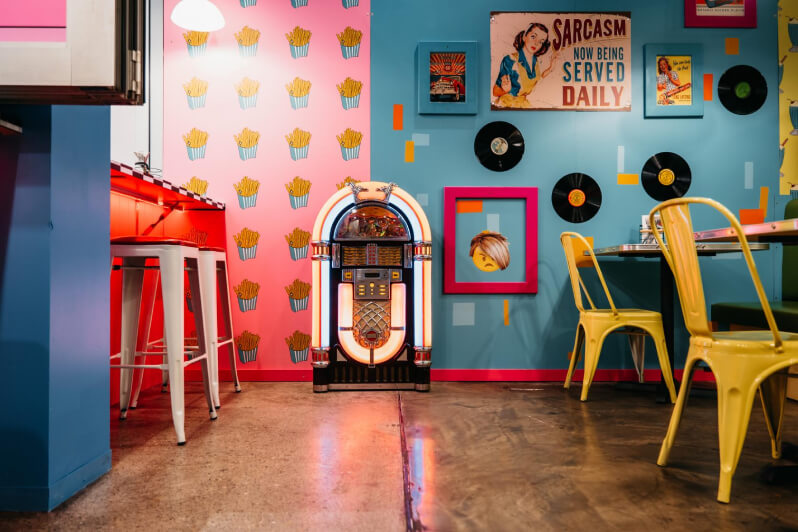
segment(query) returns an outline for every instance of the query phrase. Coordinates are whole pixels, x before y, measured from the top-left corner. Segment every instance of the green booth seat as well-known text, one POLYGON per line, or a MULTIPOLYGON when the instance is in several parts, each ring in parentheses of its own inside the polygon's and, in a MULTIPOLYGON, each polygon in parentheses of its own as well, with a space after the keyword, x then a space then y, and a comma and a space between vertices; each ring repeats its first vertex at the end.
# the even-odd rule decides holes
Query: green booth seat
MULTIPOLYGON (((782 300, 769 302, 779 331, 798 333, 798 245, 783 245, 782 272, 782 300)), ((769 329, 760 302, 742 302, 740 303, 716 303, 711 305, 711 311, 712 321, 718 324, 719 328, 724 329, 733 325, 761 329, 769 329)), ((798 218, 798 199, 792 199, 785 207, 784 219, 798 218)), ((792 378, 788 384, 787 397, 798 401, 798 378, 792 378)), ((798 366, 793 366, 789 372, 798 377, 798 366)))
MULTIPOLYGON (((742 302, 740 303, 720 303, 712 304, 711 309, 712 320, 722 326, 738 325, 765 330, 769 328, 761 305, 757 302, 742 302)), ((798 301, 771 301, 770 305, 778 328, 781 331, 798 333, 798 301)))
MULTIPOLYGON (((783 245, 782 274, 782 301, 771 301, 770 304, 779 330, 787 332, 798 332, 798 245, 783 245)), ((711 304, 711 312, 712 320, 722 327, 734 325, 746 327, 766 329, 768 328, 761 305, 757 302, 724 303, 711 304)), ((785 208, 784 219, 798 218, 798 199, 793 199, 787 203, 785 208)))

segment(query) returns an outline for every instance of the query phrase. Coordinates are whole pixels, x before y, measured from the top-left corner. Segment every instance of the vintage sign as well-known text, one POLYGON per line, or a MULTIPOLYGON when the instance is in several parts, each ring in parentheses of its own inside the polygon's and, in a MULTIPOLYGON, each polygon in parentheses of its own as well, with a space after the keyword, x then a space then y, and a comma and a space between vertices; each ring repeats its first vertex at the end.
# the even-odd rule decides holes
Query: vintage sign
POLYGON ((491 109, 496 110, 586 110, 631 111, 631 17, 629 13, 491 12, 491 109))

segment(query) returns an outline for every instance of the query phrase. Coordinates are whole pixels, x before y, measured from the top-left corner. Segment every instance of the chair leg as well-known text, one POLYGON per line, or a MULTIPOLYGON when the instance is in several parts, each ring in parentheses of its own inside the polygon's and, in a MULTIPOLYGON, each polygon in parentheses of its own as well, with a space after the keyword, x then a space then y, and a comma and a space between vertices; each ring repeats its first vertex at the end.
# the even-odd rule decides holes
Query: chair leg
MULTIPOLYGON (((135 257, 124 257, 123 266, 127 268, 142 268, 140 269, 122 269, 122 319, 120 337, 121 350, 120 365, 127 365, 134 364, 138 333, 139 315, 141 306, 144 259, 135 257)), ((128 409, 130 404, 133 369, 120 368, 120 419, 126 419, 128 409)))
MULTIPOLYGON (((198 260, 199 270, 199 282, 202 286, 202 317, 204 321, 204 342, 206 349, 209 372, 211 396, 216 408, 220 408, 219 391, 218 364, 218 336, 217 303, 216 282, 215 284, 216 261, 214 252, 201 252, 198 260)), ((194 308, 196 320, 199 309, 194 308)), ((197 333, 199 339, 199 328, 197 333)))
POLYGON ((676 403, 676 392, 672 368, 671 368, 668 356, 667 344, 663 333, 660 335, 652 336, 654 340, 658 359, 662 374, 672 403, 676 403))
POLYGON ((184 258, 182 250, 176 246, 161 253, 160 261, 162 294, 164 310, 164 328, 167 357, 172 415, 178 445, 185 445, 184 376, 184 313, 183 298, 184 258))
MULTIPOLYGON (((217 271, 217 276, 218 292, 221 304, 222 316, 222 320, 225 325, 225 335, 234 338, 232 322, 232 315, 230 305, 230 296, 226 266, 226 262, 220 262, 222 268, 217 271)), ((230 367, 235 388, 236 393, 241 391, 240 381, 237 372, 237 364, 234 343, 230 343, 227 347, 229 353, 230 367)))
POLYGON ((212 365, 209 361, 211 356, 218 357, 217 351, 210 351, 216 344, 215 340, 210 346, 206 342, 209 332, 204 319, 207 314, 207 297, 206 286, 201 281, 200 276, 202 272, 198 259, 186 259, 190 267, 188 273, 188 277, 191 291, 194 295, 192 303, 194 311, 193 313, 198 343, 198 356, 206 356, 200 362, 202 371, 204 392, 209 411, 210 419, 214 421, 217 417, 214 399, 212 393, 212 365))
POLYGON ((629 334, 628 339, 635 368, 638 375, 639 383, 644 383, 645 344, 645 336, 641 334, 629 334))
MULTIPOLYGON (((146 351, 149 340, 155 304, 159 274, 159 270, 154 270, 149 283, 144 284, 148 289, 142 289, 142 308, 144 309, 143 324, 143 330, 138 343, 140 351, 146 351)), ((130 410, 136 408, 143 381, 144 369, 139 369, 134 371, 136 372, 135 385, 133 395, 130 406, 130 410)), ((147 363, 147 355, 141 357, 144 365, 147 363)))
POLYGON ((571 356, 569 367, 564 385, 565 390, 569 388, 571 383, 572 377, 579 359, 581 356, 582 347, 584 343, 584 329, 581 323, 578 323, 574 346, 571 356))
POLYGON ((607 332, 603 331, 597 335, 595 331, 585 330, 586 342, 585 352, 584 375, 581 394, 581 401, 587 401, 588 393, 594 377, 604 340, 607 332))
POLYGON ((781 436, 783 421, 784 406, 786 400, 787 378, 787 374, 779 372, 772 375, 763 381, 759 388, 761 401, 772 446, 772 456, 775 460, 781 457, 781 436))
POLYGON ((718 415, 720 466, 720 474, 717 497, 718 502, 729 503, 732 479, 738 463, 745 438, 753 403, 757 388, 750 378, 750 382, 743 382, 739 379, 732 383, 726 382, 722 375, 716 374, 718 389, 718 415))
MULTIPOLYGON (((657 462, 658 465, 663 467, 667 465, 668 458, 678 430, 685 405, 690 392, 694 368, 697 361, 689 351, 686 361, 681 386, 676 403, 672 412, 667 432, 661 447, 657 462)), ((663 369, 663 374, 666 374, 663 369)))

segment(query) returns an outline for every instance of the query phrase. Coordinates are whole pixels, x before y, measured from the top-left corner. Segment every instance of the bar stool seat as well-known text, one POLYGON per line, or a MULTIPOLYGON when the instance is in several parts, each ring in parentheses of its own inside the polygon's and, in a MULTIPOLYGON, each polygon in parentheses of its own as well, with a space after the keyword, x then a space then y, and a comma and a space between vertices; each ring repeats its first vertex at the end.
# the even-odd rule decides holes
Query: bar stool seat
MULTIPOLYGON (((217 416, 211 392, 209 359, 207 350, 204 319, 204 288, 200 280, 199 262, 200 254, 196 244, 175 239, 164 239, 152 237, 132 236, 111 239, 111 258, 122 257, 122 315, 120 340, 121 352, 111 357, 112 361, 118 359, 121 363, 110 366, 120 369, 120 418, 125 420, 131 398, 131 391, 134 369, 160 369, 168 372, 171 389, 172 416, 179 446, 185 444, 184 379, 184 367, 199 362, 202 369, 204 389, 211 420, 215 420, 217 416), (157 259, 161 282, 164 313, 165 352, 166 364, 136 364, 135 356, 145 354, 137 350, 139 319, 141 309, 143 280, 147 259, 157 259), (191 291, 194 296, 194 320, 197 333, 197 345, 185 361, 184 314, 183 297, 185 272, 187 272, 191 291)), ((143 344, 147 344, 148 338, 144 337, 143 344)))
POLYGON ((111 245, 141 245, 145 246, 150 245, 178 245, 186 247, 198 248, 197 244, 191 241, 179 239, 148 236, 124 236, 111 239, 111 245))

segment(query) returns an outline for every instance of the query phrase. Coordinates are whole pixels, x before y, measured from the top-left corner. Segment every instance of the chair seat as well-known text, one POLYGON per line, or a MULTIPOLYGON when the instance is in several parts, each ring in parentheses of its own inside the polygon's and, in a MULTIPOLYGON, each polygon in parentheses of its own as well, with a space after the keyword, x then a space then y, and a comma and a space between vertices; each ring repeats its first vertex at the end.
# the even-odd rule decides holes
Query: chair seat
POLYGON ((111 245, 177 245, 196 248, 198 247, 196 243, 190 241, 172 238, 145 236, 125 236, 123 237, 111 238, 111 245))
MULTIPOLYGON (((633 317, 648 317, 652 318, 661 317, 659 312, 641 309, 617 309, 618 314, 621 315, 633 317)), ((612 309, 588 309, 583 312, 587 315, 593 314, 600 315, 612 315, 612 309)))
MULTIPOLYGON (((768 325, 761 305, 757 302, 724 303, 712 303, 711 310, 712 321, 723 324, 732 324, 767 329, 768 325)), ((780 331, 798 332, 798 301, 777 301, 770 303, 777 326, 780 331)))

